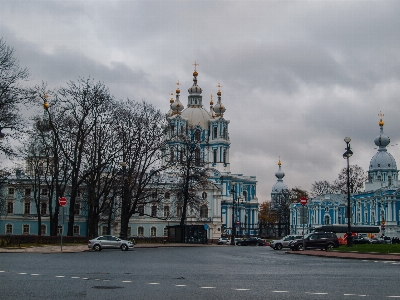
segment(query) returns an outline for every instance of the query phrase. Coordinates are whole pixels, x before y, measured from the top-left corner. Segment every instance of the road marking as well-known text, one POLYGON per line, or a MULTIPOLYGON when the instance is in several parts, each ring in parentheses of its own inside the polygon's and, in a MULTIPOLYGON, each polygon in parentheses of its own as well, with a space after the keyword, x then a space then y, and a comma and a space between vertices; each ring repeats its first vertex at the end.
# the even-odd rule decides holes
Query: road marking
POLYGON ((147 283, 151 285, 157 285, 161 283, 159 283, 147 283))
POLYGON ((235 289, 233 290, 242 291, 247 291, 251 289, 238 288, 240 289, 235 289))
POLYGON ((6 271, 0 271, 0 273, 4 273, 6 271))
POLYGON ((395 261, 384 261, 385 265, 387 263, 395 263, 395 261))
POLYGON ((214 289, 217 287, 209 287, 205 286, 207 287, 201 287, 199 288, 206 289, 214 289))
POLYGON ((393 295, 395 296, 386 296, 389 298, 400 298, 400 296, 399 296, 393 295))
POLYGON ((344 296, 356 296, 358 294, 344 294, 344 296))
POLYGON ((75 277, 70 277, 74 279, 79 279, 81 277, 73 276, 75 277))
POLYGON ((66 276, 56 276, 54 277, 60 278, 64 278, 66 276))
POLYGON ((23 275, 28 274, 26 273, 17 273, 23 275))
POLYGON ((82 280, 88 280, 90 278, 82 278, 82 280))
POLYGON ((39 276, 41 274, 31 274, 31 276, 39 276))
POLYGON ((178 287, 184 287, 188 285, 186 285, 174 285, 178 287))
POLYGON ((290 291, 273 291, 271 292, 278 293, 287 293, 290 291))
POLYGON ((320 295, 325 295, 329 293, 324 292, 304 292, 307 294, 320 295))
POLYGON ((121 281, 124 283, 128 283, 133 282, 128 280, 126 281, 121 281))

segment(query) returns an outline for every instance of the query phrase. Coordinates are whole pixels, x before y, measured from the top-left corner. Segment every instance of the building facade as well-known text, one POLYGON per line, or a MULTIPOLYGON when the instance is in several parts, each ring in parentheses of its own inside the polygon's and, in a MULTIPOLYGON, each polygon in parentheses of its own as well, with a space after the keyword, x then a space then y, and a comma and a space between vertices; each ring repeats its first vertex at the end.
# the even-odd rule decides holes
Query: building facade
MULTIPOLYGON (((381 226, 381 235, 393 237, 400 237, 400 188, 398 180, 398 172, 396 162, 393 156, 386 150, 390 142, 390 138, 383 131, 384 124, 381 113, 379 123, 380 131, 379 135, 375 138, 374 142, 378 149, 377 153, 371 159, 368 172, 368 179, 365 183, 365 191, 356 194, 352 194, 350 198, 351 220, 351 225, 362 225, 381 226)), ((347 209, 347 195, 343 194, 326 194, 310 199, 305 207, 307 216, 304 226, 308 232, 316 226, 332 224, 347 224, 346 207, 347 209)), ((291 211, 291 233, 298 234, 302 232, 303 225, 300 216, 302 207, 300 203, 292 204, 291 211)))

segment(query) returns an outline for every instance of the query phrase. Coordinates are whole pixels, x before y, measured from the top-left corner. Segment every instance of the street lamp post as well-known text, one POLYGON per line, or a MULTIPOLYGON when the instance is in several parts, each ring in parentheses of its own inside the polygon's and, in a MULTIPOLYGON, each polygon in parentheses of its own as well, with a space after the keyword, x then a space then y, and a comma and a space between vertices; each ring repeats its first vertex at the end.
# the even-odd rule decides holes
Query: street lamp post
POLYGON ((236 230, 235 225, 236 227, 235 220, 235 184, 236 183, 232 182, 231 195, 232 193, 232 228, 231 241, 231 245, 235 245, 235 240, 236 230))
POLYGON ((343 155, 343 158, 347 160, 347 215, 348 219, 347 242, 347 247, 352 247, 353 245, 352 235, 351 224, 351 217, 350 196, 350 180, 349 163, 349 159, 353 154, 353 153, 350 147, 350 141, 351 141, 350 137, 345 137, 344 141, 346 142, 346 151, 343 155))
MULTIPOLYGON (((126 168, 127 164, 124 160, 124 162, 121 162, 122 172, 122 177, 123 181, 122 188, 122 208, 121 214, 123 218, 126 218, 127 212, 126 214, 125 195, 125 182, 126 168)), ((127 238, 123 232, 121 227, 120 235, 124 238, 127 238)), ((122 223, 121 221, 121 225, 122 227, 122 223)))

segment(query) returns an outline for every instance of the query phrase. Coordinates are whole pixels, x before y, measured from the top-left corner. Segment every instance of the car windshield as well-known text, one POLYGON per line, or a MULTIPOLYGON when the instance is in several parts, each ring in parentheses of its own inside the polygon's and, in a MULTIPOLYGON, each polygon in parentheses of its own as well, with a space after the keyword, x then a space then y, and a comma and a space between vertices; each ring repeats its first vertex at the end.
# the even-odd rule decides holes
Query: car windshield
POLYGON ((309 237, 312 233, 309 233, 304 236, 305 239, 309 237))

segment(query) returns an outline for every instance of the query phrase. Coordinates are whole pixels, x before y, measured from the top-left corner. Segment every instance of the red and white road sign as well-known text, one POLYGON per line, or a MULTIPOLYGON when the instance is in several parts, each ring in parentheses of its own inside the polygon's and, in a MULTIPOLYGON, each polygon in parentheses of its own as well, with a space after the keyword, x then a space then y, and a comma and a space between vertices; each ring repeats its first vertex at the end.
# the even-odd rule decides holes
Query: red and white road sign
POLYGON ((307 198, 303 197, 301 199, 300 197, 300 202, 303 206, 307 204, 307 198))
POLYGON ((67 203, 67 199, 65 197, 61 197, 59 200, 60 207, 61 206, 65 206, 67 203))

